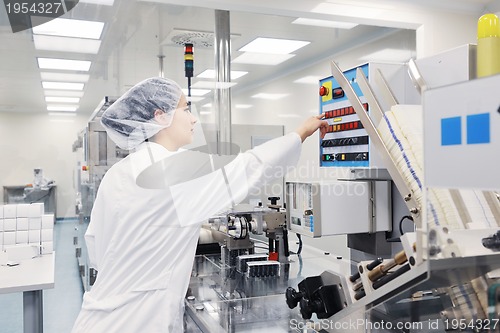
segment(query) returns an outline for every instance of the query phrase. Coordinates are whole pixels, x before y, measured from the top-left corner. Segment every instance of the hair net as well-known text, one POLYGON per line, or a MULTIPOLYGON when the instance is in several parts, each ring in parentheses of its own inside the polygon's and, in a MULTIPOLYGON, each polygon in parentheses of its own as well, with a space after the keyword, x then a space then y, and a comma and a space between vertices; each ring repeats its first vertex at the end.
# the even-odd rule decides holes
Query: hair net
POLYGON ((159 78, 149 78, 137 84, 125 93, 104 112, 101 119, 101 123, 105 128, 109 136, 120 148, 129 150, 134 148, 166 127, 170 126, 174 112, 182 95, 182 91, 179 85, 170 79, 159 78), (154 112, 159 109, 165 113, 165 123, 159 124, 154 118, 154 112))

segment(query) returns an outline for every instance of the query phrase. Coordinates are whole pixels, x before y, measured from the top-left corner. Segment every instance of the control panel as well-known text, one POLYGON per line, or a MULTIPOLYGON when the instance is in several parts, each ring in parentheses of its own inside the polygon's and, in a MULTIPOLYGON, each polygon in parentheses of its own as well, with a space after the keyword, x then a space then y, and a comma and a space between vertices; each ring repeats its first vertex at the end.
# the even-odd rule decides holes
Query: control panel
MULTIPOLYGON (((375 149, 372 149, 368 135, 343 90, 334 78, 330 76, 319 81, 319 99, 320 113, 325 113, 325 117, 329 124, 326 136, 320 142, 320 167, 372 168, 384 168, 383 164, 375 149)), ((370 62, 359 66, 369 81, 376 95, 383 95, 378 89, 376 82, 376 71, 380 71, 383 75, 393 93, 400 104, 420 104, 420 98, 409 77, 405 64, 395 63, 380 63, 370 62)), ((365 111, 370 113, 370 107, 363 95, 356 80, 356 68, 345 70, 344 74, 363 104, 365 111)), ((386 105, 379 99, 385 112, 392 105, 386 105)), ((375 119, 371 116, 376 126, 381 119, 375 119)))

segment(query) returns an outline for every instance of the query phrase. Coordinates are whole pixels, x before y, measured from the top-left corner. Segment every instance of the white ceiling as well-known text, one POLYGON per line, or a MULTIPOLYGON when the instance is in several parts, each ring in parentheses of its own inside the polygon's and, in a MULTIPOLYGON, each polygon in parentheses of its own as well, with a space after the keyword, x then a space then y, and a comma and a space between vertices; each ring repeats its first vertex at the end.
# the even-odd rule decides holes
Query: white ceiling
MULTIPOLYGON (((296 56, 280 65, 268 66, 233 64, 231 69, 249 71, 248 75, 236 80, 237 84, 232 90, 234 94, 284 75, 327 58, 331 54, 340 52, 392 33, 402 28, 416 28, 419 24, 409 19, 400 18, 388 19, 393 9, 416 8, 413 0, 378 0, 375 6, 374 1, 349 0, 326 0, 327 5, 347 5, 358 10, 354 13, 328 14, 323 11, 310 12, 318 5, 325 1, 313 0, 159 0, 155 2, 126 0, 115 0, 114 6, 110 7, 80 2, 73 10, 66 14, 65 18, 84 19, 106 22, 101 47, 97 55, 42 51, 35 50, 31 30, 13 33, 10 28, 4 6, 0 10, 0 112, 47 112, 36 57, 57 57, 93 61, 89 79, 77 113, 90 114, 105 96, 117 96, 134 84, 147 77, 158 75, 160 66, 158 55, 164 55, 163 63, 165 76, 175 80, 186 88, 187 84, 184 72, 183 48, 168 42, 168 37, 175 29, 214 32, 214 9, 230 10, 232 59, 239 55, 238 49, 258 36, 311 41, 309 45, 295 52, 296 56), (303 17, 355 22, 363 24, 349 30, 325 28, 289 24, 296 18, 303 17), (356 15, 368 7, 374 14, 378 9, 388 13, 384 16, 356 15)), ((487 5, 489 10, 499 10, 498 1, 482 0, 419 0, 418 10, 448 10, 481 15, 487 5)), ((208 68, 214 68, 214 49, 198 47, 194 52, 195 75, 208 68)), ((403 45, 408 50, 412 51, 415 45, 403 45)))

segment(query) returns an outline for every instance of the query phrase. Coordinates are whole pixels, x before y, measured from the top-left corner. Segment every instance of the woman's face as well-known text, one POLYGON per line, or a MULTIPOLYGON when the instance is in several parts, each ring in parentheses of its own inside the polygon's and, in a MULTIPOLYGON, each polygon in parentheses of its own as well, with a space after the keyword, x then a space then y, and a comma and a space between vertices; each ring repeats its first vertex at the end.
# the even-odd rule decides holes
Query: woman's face
POLYGON ((170 126, 166 129, 170 139, 173 144, 178 148, 191 143, 193 141, 194 127, 195 123, 197 122, 197 118, 192 115, 189 108, 186 97, 183 94, 180 99, 177 108, 174 112, 173 118, 170 126))

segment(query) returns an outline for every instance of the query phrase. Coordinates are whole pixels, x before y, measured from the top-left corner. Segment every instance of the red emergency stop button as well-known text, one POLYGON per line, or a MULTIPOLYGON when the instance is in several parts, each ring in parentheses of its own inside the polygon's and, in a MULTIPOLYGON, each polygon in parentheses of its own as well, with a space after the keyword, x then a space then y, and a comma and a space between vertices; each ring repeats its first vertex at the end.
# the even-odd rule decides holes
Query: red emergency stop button
POLYGON ((325 96, 329 94, 329 89, 327 87, 323 86, 322 85, 319 89, 319 95, 321 96, 325 96))
POLYGON ((86 166, 82 166, 82 171, 88 171, 88 167, 86 166))

